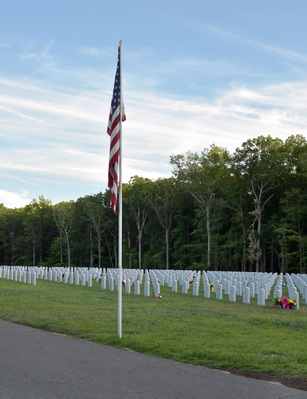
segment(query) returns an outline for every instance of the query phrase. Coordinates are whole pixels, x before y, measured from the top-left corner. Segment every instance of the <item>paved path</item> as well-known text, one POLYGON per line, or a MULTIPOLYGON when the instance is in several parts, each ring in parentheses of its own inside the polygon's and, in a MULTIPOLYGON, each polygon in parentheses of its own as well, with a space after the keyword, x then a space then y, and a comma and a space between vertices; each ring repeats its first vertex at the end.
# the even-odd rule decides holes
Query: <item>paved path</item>
POLYGON ((153 357, 72 338, 67 336, 51 333, 16 324, 0 321, 0 399, 113 399, 177 399, 181 398, 188 399, 200 398, 217 399, 306 399, 307 395, 305 391, 290 388, 277 384, 234 375, 224 372, 153 357))

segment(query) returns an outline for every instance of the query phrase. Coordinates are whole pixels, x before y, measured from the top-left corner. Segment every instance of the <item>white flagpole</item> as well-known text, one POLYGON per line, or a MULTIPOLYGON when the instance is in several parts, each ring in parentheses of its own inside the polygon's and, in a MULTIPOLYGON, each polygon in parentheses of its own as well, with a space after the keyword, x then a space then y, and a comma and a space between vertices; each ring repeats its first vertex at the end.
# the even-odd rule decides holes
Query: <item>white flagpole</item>
POLYGON ((119 169, 119 193, 118 204, 119 208, 118 223, 118 282, 118 334, 119 338, 122 338, 122 162, 123 158, 122 135, 122 122, 123 112, 122 89, 122 75, 121 71, 122 67, 121 52, 122 41, 120 39, 119 46, 120 68, 119 74, 120 72, 120 126, 119 124, 120 131, 119 146, 120 146, 119 169))

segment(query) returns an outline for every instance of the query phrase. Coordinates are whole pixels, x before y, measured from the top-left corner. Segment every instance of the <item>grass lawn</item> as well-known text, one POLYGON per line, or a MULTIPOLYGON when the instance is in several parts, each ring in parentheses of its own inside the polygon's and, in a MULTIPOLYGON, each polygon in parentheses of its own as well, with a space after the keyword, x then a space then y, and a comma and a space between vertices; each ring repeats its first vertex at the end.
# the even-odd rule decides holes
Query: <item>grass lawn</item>
POLYGON ((229 368, 258 373, 267 373, 278 376, 307 378, 307 307, 301 298, 300 310, 289 310, 271 307, 272 298, 266 302, 266 306, 258 306, 255 299, 251 304, 243 304, 241 298, 237 296, 237 303, 229 302, 226 294, 223 300, 216 300, 214 293, 210 299, 192 296, 192 288, 188 294, 174 293, 167 287, 161 287, 162 299, 155 299, 123 292, 122 332, 123 336, 119 339, 117 333, 117 291, 101 290, 100 285, 93 282, 92 288, 41 280, 37 280, 37 286, 9 280, 0 279, 0 319, 27 325, 46 330, 66 334, 81 339, 134 350, 139 352, 193 364, 221 368, 229 368))

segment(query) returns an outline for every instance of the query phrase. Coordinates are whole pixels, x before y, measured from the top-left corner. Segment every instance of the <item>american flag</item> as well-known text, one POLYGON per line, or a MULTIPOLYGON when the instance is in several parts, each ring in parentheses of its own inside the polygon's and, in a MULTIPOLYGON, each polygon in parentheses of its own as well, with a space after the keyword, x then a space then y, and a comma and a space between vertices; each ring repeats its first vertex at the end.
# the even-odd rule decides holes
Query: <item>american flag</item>
POLYGON ((110 153, 109 158, 108 181, 108 186, 111 190, 110 202, 110 206, 116 213, 117 199, 117 191, 119 180, 119 173, 120 151, 120 115, 122 115, 122 122, 126 119, 122 100, 121 99, 121 90, 120 61, 120 45, 118 48, 118 59, 113 92, 109 117, 107 132, 110 136, 110 153))

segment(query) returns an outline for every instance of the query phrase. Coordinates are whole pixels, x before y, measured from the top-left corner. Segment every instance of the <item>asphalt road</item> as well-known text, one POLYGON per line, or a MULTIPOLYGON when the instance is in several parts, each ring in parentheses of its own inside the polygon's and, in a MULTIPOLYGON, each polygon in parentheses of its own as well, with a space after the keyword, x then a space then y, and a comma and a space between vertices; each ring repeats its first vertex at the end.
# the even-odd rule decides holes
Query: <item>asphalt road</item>
POLYGON ((279 384, 233 375, 229 373, 158 358, 72 338, 67 336, 47 332, 16 324, 0 321, 0 399, 97 399, 101 398, 132 399, 192 399, 196 398, 221 399, 307 399, 307 392, 287 387, 279 384))

